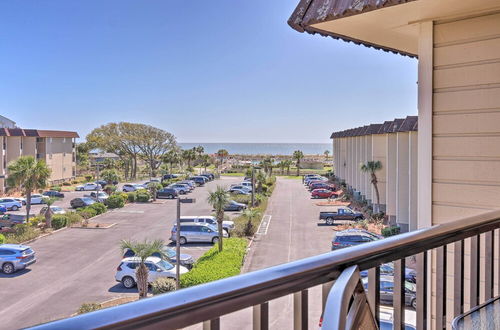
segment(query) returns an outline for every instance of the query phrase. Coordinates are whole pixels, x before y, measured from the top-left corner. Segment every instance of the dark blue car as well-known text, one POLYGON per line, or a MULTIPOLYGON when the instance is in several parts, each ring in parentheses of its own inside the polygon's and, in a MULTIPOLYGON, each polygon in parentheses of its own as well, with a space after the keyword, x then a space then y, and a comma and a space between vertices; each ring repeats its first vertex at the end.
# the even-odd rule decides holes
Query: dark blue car
POLYGON ((247 207, 246 204, 235 202, 237 201, 231 200, 226 206, 224 209, 224 211, 241 211, 247 207))

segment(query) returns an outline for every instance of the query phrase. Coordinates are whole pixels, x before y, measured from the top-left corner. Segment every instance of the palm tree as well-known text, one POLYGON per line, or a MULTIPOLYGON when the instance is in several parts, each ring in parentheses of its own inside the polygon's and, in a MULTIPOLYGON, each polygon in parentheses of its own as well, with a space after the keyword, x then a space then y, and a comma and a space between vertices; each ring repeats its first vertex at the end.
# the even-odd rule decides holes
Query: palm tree
POLYGON ((54 213, 51 208, 55 201, 61 200, 58 198, 51 197, 51 198, 45 200, 46 206, 47 207, 44 213, 45 221, 47 227, 50 228, 52 223, 52 218, 54 213))
POLYGON ((145 264, 146 259, 154 254, 159 254, 163 258, 167 258, 162 249, 165 243, 161 240, 155 240, 151 242, 146 240, 143 242, 130 241, 126 240, 122 240, 119 245, 124 253, 127 250, 131 250, 134 254, 136 258, 139 258, 139 265, 136 269, 136 274, 137 284, 139 295, 139 299, 146 298, 148 291, 148 276, 149 272, 147 267, 145 264))
POLYGON ((224 209, 226 205, 230 202, 230 197, 228 192, 221 186, 217 186, 217 188, 214 192, 210 192, 207 200, 210 205, 214 208, 218 225, 218 229, 219 237, 218 241, 219 247, 219 252, 223 251, 223 228, 222 224, 224 217, 224 209))
POLYGON ((287 175, 290 175, 290 168, 292 164, 292 161, 288 159, 284 161, 286 163, 284 164, 287 170, 287 175))
POLYGON ((375 190, 377 202, 375 205, 374 209, 374 213, 378 213, 381 211, 379 210, 380 204, 380 197, 378 187, 378 182, 377 177, 375 172, 381 169, 382 169, 382 163, 379 161, 369 161, 365 164, 361 163, 360 170, 365 173, 369 173, 371 177, 371 182, 375 190))
POLYGON ((296 159, 297 175, 298 176, 300 176, 300 163, 304 156, 303 152, 299 150, 295 150, 292 157, 295 161, 296 159))
POLYGON ((182 153, 182 159, 186 161, 188 169, 189 171, 191 168, 191 162, 195 160, 196 158, 196 152, 194 148, 193 149, 183 150, 182 153))
POLYGON ((228 151, 224 149, 221 149, 217 151, 217 157, 218 157, 220 161, 220 165, 222 165, 224 158, 225 158, 229 155, 228 151))
POLYGON ((180 161, 179 149, 175 148, 166 153, 165 155, 164 153, 163 160, 164 162, 169 164, 170 166, 170 174, 174 173, 173 172, 173 166, 174 164, 178 164, 180 161))
POLYGON ((210 165, 211 161, 211 159, 209 155, 207 154, 203 154, 201 157, 201 163, 200 165, 204 167, 204 171, 206 172, 207 171, 207 167, 210 165))
POLYGON ((263 186, 266 182, 266 177, 263 171, 258 171, 255 177, 255 180, 257 184, 256 190, 259 192, 262 192, 262 188, 263 186))
POLYGON ((8 176, 7 181, 10 186, 17 187, 24 191, 26 198, 26 220, 29 221, 29 213, 31 209, 31 197, 32 191, 45 188, 47 184, 47 180, 50 178, 51 172, 44 161, 38 161, 32 156, 22 156, 8 165, 8 176))
POLYGON ((246 222, 244 231, 246 236, 251 236, 253 233, 253 225, 252 221, 260 215, 260 211, 256 208, 247 208, 242 214, 246 219, 247 217, 247 224, 246 222))
POLYGON ((329 155, 330 151, 329 150, 325 150, 324 153, 326 160, 328 160, 329 155))

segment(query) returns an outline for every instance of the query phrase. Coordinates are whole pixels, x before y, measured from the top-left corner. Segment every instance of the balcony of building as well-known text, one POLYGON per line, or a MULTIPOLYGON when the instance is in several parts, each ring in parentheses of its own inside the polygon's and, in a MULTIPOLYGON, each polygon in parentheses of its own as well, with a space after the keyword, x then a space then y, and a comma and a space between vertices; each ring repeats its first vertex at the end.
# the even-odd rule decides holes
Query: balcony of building
POLYGON ((311 324, 318 324, 323 329, 370 329, 385 328, 410 329, 415 327, 406 325, 405 312, 407 305, 414 305, 416 317, 416 329, 443 329, 450 326, 452 320, 463 314, 468 314, 454 322, 454 328, 470 329, 472 322, 488 330, 499 326, 494 310, 499 304, 494 297, 500 294, 497 285, 500 275, 498 231, 500 227, 500 211, 495 211, 435 226, 344 249, 193 287, 119 306, 41 325, 37 329, 133 329, 141 328, 156 329, 178 329, 202 323, 204 329, 219 329, 226 314, 253 307, 253 317, 247 319, 243 326, 251 325, 253 329, 270 329, 270 305, 275 304, 275 299, 289 295, 293 295, 293 310, 287 317, 293 320, 293 329, 305 329, 312 328, 311 324), (380 323, 380 266, 388 262, 394 262, 393 320, 380 323), (408 258, 416 258, 415 302, 409 302, 404 297, 411 293, 405 285, 405 264, 408 258), (309 303, 311 289, 321 285, 322 299, 321 314, 321 320, 311 320, 312 308, 309 303), (359 271, 368 270, 367 286, 361 281, 359 271))

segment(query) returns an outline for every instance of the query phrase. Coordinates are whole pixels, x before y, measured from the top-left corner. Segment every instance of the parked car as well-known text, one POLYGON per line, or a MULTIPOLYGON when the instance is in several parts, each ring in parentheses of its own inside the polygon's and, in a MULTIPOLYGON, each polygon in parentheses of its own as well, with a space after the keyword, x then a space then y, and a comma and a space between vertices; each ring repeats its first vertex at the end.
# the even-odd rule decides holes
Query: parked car
POLYGON ((47 199, 49 199, 49 197, 39 194, 35 194, 31 195, 31 204, 45 204, 47 199))
POLYGON ((240 185, 245 187, 251 191, 252 189, 252 183, 249 181, 244 181, 240 183, 240 185))
MULTIPOLYGON (((217 219, 213 216, 181 216, 180 220, 181 224, 184 223, 204 223, 212 225, 216 228, 217 228, 217 219)), ((234 222, 229 220, 223 220, 222 224, 224 229, 229 233, 230 230, 234 229, 234 222)))
MULTIPOLYGON (((196 242, 206 242, 217 243, 219 239, 218 233, 217 229, 213 226, 209 224, 195 223, 188 223, 184 224, 181 224, 180 234, 180 238, 179 243, 182 245, 187 243, 196 242)), ((178 226, 174 225, 171 231, 171 235, 170 240, 174 242, 176 241, 176 235, 177 227, 178 226)), ((226 231, 224 231, 224 237, 229 237, 226 231)))
MULTIPOLYGON (((394 274, 394 266, 392 262, 390 263, 383 264, 379 267, 380 273, 380 275, 386 275, 393 276, 394 274)), ((405 270, 405 280, 411 283, 416 283, 416 271, 413 269, 406 267, 405 270)), ((363 277, 367 277, 368 275, 368 270, 362 270, 364 271, 360 271, 360 276, 363 277)))
POLYGON ((331 191, 335 191, 336 189, 335 185, 324 182, 315 182, 310 184, 310 188, 311 190, 318 189, 326 189, 331 191))
POLYGON ((4 213, 7 212, 7 208, 3 205, 0 205, 0 213, 4 213))
POLYGON ((319 220, 325 220, 326 224, 330 225, 334 225, 335 220, 346 220, 355 221, 362 220, 364 217, 362 213, 356 212, 348 208, 338 208, 337 211, 323 211, 319 213, 319 220))
POLYGON ((105 202, 109 197, 109 196, 106 192, 102 191, 97 192, 97 191, 95 192, 91 192, 90 194, 86 195, 84 195, 84 197, 88 197, 98 202, 105 202))
POLYGON ((17 201, 21 202, 22 205, 26 205, 26 199, 22 197, 4 197, 7 198, 11 198, 17 201))
POLYGON ((140 184, 124 184, 122 190, 124 192, 134 192, 141 189, 146 189, 146 187, 140 184))
POLYGON ((147 188, 150 183, 158 183, 162 182, 158 179, 151 179, 151 180, 144 183, 143 186, 145 186, 147 188))
POLYGON ((238 184, 234 184, 230 186, 230 189, 235 189, 244 190, 248 192, 251 192, 252 191, 251 184, 250 187, 246 186, 247 185, 238 184))
POLYGON ((166 174, 162 177, 162 181, 167 180, 173 179, 178 177, 180 175, 176 174, 166 174))
POLYGON ((224 211, 241 211, 247 208, 247 205, 242 203, 239 203, 233 200, 232 200, 225 206, 224 211))
POLYGON ((12 198, 0 198, 0 205, 6 206, 7 210, 15 211, 19 210, 22 206, 22 202, 16 200, 12 198))
POLYGON ((229 192, 236 195, 249 195, 252 193, 246 189, 241 189, 231 188, 227 191, 229 192))
POLYGON ((195 189, 197 185, 196 184, 193 180, 181 180, 183 181, 180 181, 177 183, 186 184, 192 189, 190 190, 194 190, 194 187, 195 189))
POLYGON ((365 230, 359 229, 349 229, 335 232, 332 239, 332 245, 331 249, 334 250, 340 249, 378 240, 382 238, 382 237, 378 235, 365 230))
POLYGON ((75 191, 91 191, 95 190, 102 189, 101 185, 100 185, 96 183, 86 183, 83 185, 79 185, 75 187, 75 191))
MULTIPOLYGON (((148 269, 148 282, 150 283, 154 282, 158 278, 165 277, 175 279, 176 277, 176 267, 168 262, 157 257, 148 257, 145 262, 145 264, 148 269)), ((140 263, 140 258, 136 257, 124 258, 117 268, 117 271, 115 275, 115 280, 122 283, 124 287, 129 289, 134 287, 137 281, 136 276, 136 269, 140 263)), ((187 268, 180 266, 180 275, 188 272, 187 268)))
POLYGON ((215 178, 214 174, 210 173, 204 173, 199 176, 202 176, 207 177, 209 181, 211 181, 215 179, 215 178))
POLYGON ((59 191, 50 190, 42 193, 42 195, 49 197, 62 198, 64 198, 64 193, 58 192, 59 191))
POLYGON ((314 198, 329 198, 336 197, 337 195, 337 193, 327 189, 315 189, 311 191, 311 197, 314 198))
POLYGON ((85 207, 93 204, 97 202, 93 199, 89 197, 81 197, 79 198, 75 198, 70 201, 70 203, 71 207, 77 209, 75 208, 85 207))
MULTIPOLYGON (((66 211, 62 208, 58 206, 52 206, 54 205, 50 206, 51 210, 52 210, 53 214, 66 214, 66 211)), ((46 212, 48 207, 47 206, 43 206, 39 213, 41 215, 45 215, 45 211, 46 212)))
POLYGON ((0 267, 5 274, 11 274, 19 270, 25 269, 28 266, 36 262, 35 252, 28 246, 24 245, 12 244, 0 244, 0 267))
POLYGON ((202 186, 209 180, 205 177, 201 176, 192 176, 194 177, 190 177, 189 180, 193 180, 198 186, 202 186))
MULTIPOLYGON (((393 306, 394 283, 393 276, 381 275, 380 278, 380 303, 393 306)), ((410 306, 416 309, 416 285, 405 280, 405 305, 410 306)), ((364 277, 362 280, 365 290, 368 290, 368 278, 364 277)))
POLYGON ((156 194, 156 198, 165 198, 172 199, 178 196, 178 193, 176 189, 170 188, 163 188, 159 190, 158 190, 156 194))
MULTIPOLYGON (((174 265, 176 265, 177 259, 176 251, 173 249, 166 246, 165 245, 162 249, 163 252, 167 258, 166 260, 174 265)), ((192 255, 180 253, 180 262, 181 266, 185 267, 190 270, 193 266, 194 262, 192 255)), ((123 258, 135 257, 135 253, 131 250, 127 249, 124 254, 123 258)), ((158 253, 154 253, 153 252, 152 257, 156 257, 160 258, 160 254, 158 253)))
POLYGON ((26 223, 26 215, 24 214, 4 214, 0 216, 0 229, 5 228, 11 228, 19 224, 23 224, 26 223))
POLYGON ((168 186, 168 188, 173 188, 177 190, 179 194, 186 194, 191 191, 190 190, 189 186, 185 184, 176 183, 168 186))

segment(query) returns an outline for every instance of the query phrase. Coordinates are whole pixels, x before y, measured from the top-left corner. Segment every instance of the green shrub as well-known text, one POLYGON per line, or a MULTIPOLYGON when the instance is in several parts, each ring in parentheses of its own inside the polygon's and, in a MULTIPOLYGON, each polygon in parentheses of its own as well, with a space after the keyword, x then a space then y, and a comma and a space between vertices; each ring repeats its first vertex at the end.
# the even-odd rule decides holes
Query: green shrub
POLYGON ((98 203, 91 204, 90 206, 87 207, 94 209, 95 210, 97 215, 105 213, 107 210, 107 206, 102 203, 98 202, 98 203))
POLYGON ((62 185, 65 186, 70 186, 71 184, 71 182, 63 182, 62 185))
POLYGON ((53 215, 52 220, 52 228, 55 230, 60 229, 67 226, 68 222, 68 219, 66 215, 53 215))
POLYGON ((72 180, 71 183, 74 184, 79 184, 79 181, 77 180, 72 180))
POLYGON ((128 192, 127 194, 127 198, 128 202, 133 203, 136 201, 137 197, 137 196, 136 192, 128 192))
POLYGON ((0 244, 4 244, 5 240, 5 236, 2 234, 0 234, 0 244))
POLYGON ((86 175, 85 178, 86 181, 91 181, 93 178, 93 176, 91 175, 86 175))
POLYGON ((30 217, 28 223, 31 227, 38 227, 39 223, 44 221, 45 218, 41 216, 36 216, 34 217, 30 217))
POLYGON ((67 226, 69 226, 76 223, 80 223, 83 219, 83 218, 81 215, 76 212, 68 212, 70 213, 66 213, 67 222, 67 226))
POLYGON ((50 190, 61 192, 61 187, 57 185, 55 186, 50 187, 50 190))
POLYGON ((5 243, 7 243, 18 244, 35 238, 39 236, 40 231, 36 228, 29 226, 31 225, 25 224, 19 224, 14 227, 14 233, 11 233, 5 234, 5 243))
POLYGON ((243 261, 247 246, 247 240, 240 238, 231 238, 227 239, 224 239, 224 248, 222 252, 218 252, 218 246, 216 244, 200 258, 198 260, 190 272, 182 275, 180 280, 181 284, 181 287, 188 287, 205 283, 237 275, 239 274, 243 261))
POLYGON ((161 294, 176 290, 176 284, 175 280, 170 278, 161 277, 157 279, 151 284, 152 292, 154 295, 161 294))
POLYGON ((97 215, 97 211, 95 209, 88 206, 88 207, 81 208, 77 209, 77 213, 85 219, 89 219, 97 215))
POLYGON ((117 186, 113 185, 106 185, 105 189, 108 194, 113 193, 116 191, 117 191, 117 186))
POLYGON ((381 234, 385 237, 393 236, 396 235, 400 234, 400 227, 396 226, 390 226, 392 227, 387 227, 382 229, 381 232, 381 234))
POLYGON ((146 190, 142 190, 137 191, 137 195, 136 200, 138 202, 149 202, 150 198, 151 200, 151 196, 150 193, 146 190))
POLYGON ((251 195, 232 195, 231 198, 232 199, 237 202, 240 203, 246 204, 248 205, 250 203, 251 199, 251 195))
POLYGON ((102 308, 101 304, 97 303, 83 303, 79 308, 77 312, 77 314, 84 314, 90 312, 96 311, 101 309, 102 308))
POLYGON ((112 194, 106 201, 106 203, 109 208, 119 208, 124 207, 125 203, 125 201, 121 195, 119 194, 112 194))

